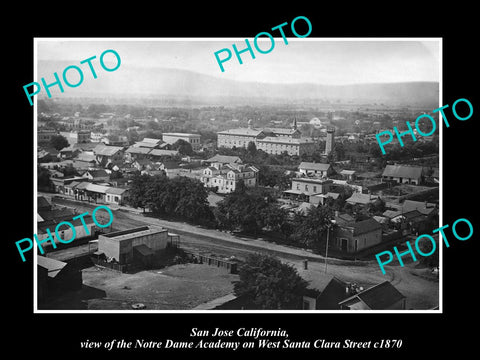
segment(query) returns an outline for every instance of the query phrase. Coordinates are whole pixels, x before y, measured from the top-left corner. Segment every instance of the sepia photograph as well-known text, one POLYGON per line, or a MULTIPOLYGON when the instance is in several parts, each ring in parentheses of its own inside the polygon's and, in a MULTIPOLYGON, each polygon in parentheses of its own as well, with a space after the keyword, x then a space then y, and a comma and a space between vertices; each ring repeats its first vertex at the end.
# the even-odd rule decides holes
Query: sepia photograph
MULTIPOLYGON (((344 313, 350 310, 363 313, 442 313, 442 183, 442 135, 445 113, 451 124, 468 116, 469 102, 460 99, 442 112, 442 38, 322 38, 306 36, 305 20, 296 22, 298 34, 285 27, 286 38, 274 31, 255 38, 34 38, 34 78, 24 86, 25 107, 34 107, 34 237, 16 242, 20 261, 33 252, 34 313, 111 313, 344 313)), ((465 238, 465 225, 458 224, 458 233, 465 238)))

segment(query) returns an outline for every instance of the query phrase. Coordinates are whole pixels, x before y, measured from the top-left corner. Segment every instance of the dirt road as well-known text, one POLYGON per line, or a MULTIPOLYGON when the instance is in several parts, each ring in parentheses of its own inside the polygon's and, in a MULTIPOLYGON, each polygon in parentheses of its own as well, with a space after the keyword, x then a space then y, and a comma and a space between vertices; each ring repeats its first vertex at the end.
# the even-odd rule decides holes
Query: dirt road
MULTIPOLYGON (((365 288, 378 284, 386 280, 391 282, 401 293, 407 297, 407 309, 430 309, 439 305, 439 283, 420 276, 424 270, 414 269, 415 263, 404 267, 396 266, 386 266, 386 275, 382 274, 376 261, 351 261, 328 258, 327 274, 325 271, 325 257, 303 250, 274 244, 262 240, 239 238, 227 233, 203 228, 185 223, 158 219, 120 210, 113 210, 114 218, 113 227, 118 230, 122 230, 147 224, 159 225, 181 235, 181 247, 192 251, 212 253, 221 256, 235 256, 242 259, 249 253, 257 252, 274 254, 282 260, 296 267, 300 275, 310 282, 313 287, 321 288, 334 276, 348 282, 355 282, 365 288), (304 259, 309 260, 308 269, 304 269, 304 259)), ((98 204, 81 203, 66 199, 62 199, 55 202, 75 209, 79 212, 92 211, 98 204)), ((41 194, 48 197, 52 194, 41 194)))

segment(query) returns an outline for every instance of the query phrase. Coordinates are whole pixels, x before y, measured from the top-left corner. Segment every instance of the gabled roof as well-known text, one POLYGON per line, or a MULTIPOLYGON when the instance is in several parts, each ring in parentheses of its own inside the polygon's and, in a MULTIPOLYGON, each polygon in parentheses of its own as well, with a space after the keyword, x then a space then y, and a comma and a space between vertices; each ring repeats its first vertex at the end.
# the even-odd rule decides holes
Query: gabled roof
POLYGON ((172 150, 156 149, 152 149, 149 154, 149 155, 154 156, 174 156, 179 154, 180 153, 176 150, 172 150))
POLYGON ((340 309, 339 302, 343 301, 348 295, 346 289, 348 284, 340 279, 333 277, 321 293, 317 300, 317 309, 325 310, 340 309))
POLYGON ((335 219, 338 225, 347 223, 352 222, 355 220, 352 216, 347 213, 340 213, 342 214, 338 214, 338 216, 335 216, 335 219))
POLYGON ((37 196, 37 208, 40 209, 49 209, 51 208, 51 204, 48 201, 44 196, 37 196))
POLYGON ((107 177, 110 175, 103 169, 91 169, 93 170, 88 170, 82 175, 84 175, 87 173, 91 175, 91 176, 95 178, 96 177, 107 177))
POLYGON ((340 171, 340 174, 345 175, 352 175, 356 173, 356 171, 352 170, 344 170, 340 171))
POLYGON ((154 165, 154 162, 148 159, 137 159, 133 162, 136 163, 138 163, 140 165, 154 165))
POLYGON ((326 171, 330 168, 330 164, 321 163, 309 162, 301 162, 298 168, 301 169, 309 170, 326 171))
POLYGON ((375 310, 379 310, 388 309, 392 305, 406 297, 398 291, 389 281, 385 281, 366 290, 360 292, 344 300, 339 303, 340 305, 345 304, 351 304, 360 301, 364 302, 370 309, 375 310))
POLYGON ((106 191, 109 187, 107 186, 99 185, 90 183, 86 186, 85 190, 95 192, 101 193, 105 193, 106 191))
POLYGON ((109 146, 102 144, 98 144, 93 150, 94 154, 102 156, 112 156, 121 151, 123 151, 123 147, 113 146, 109 146))
POLYGON ((382 227, 381 224, 374 219, 370 218, 365 220, 353 223, 354 224, 350 225, 354 230, 353 234, 354 236, 375 231, 380 229, 381 231, 382 227))
POLYGON ((351 197, 347 199, 346 200, 347 203, 351 203, 366 204, 370 203, 374 201, 378 198, 378 196, 369 194, 355 193, 353 193, 351 197))
POLYGON ((150 142, 138 141, 140 142, 136 142, 133 146, 138 147, 149 148, 153 148, 159 145, 159 144, 151 142, 150 142))
POLYGON ((119 195, 121 195, 127 191, 129 190, 125 188, 121 188, 111 187, 105 190, 107 191, 104 191, 108 194, 119 195))
POLYGON ((225 164, 230 163, 242 163, 242 159, 241 161, 240 157, 236 156, 220 155, 218 154, 207 160, 208 162, 213 163, 211 162, 216 162, 225 164))
POLYGON ((432 203, 415 201, 411 200, 405 200, 402 206, 402 207, 404 213, 411 211, 416 210, 423 214, 424 215, 428 215, 434 211, 436 210, 436 204, 432 203))
POLYGON ((75 187, 78 190, 85 190, 90 183, 88 182, 82 182, 75 187))
POLYGON ((395 177, 407 178, 414 179, 418 179, 422 176, 423 168, 418 166, 395 165, 387 165, 383 171, 382 176, 395 177))
POLYGON ((151 143, 158 144, 163 143, 163 140, 162 139, 150 138, 142 138, 144 139, 140 142, 151 143))
POLYGON ((79 153, 74 159, 76 161, 92 162, 96 162, 96 156, 88 153, 82 152, 83 153, 79 153))
POLYGON ((37 266, 47 269, 48 275, 51 279, 57 276, 60 272, 67 264, 67 263, 52 258, 48 258, 44 256, 37 256, 37 266))
POLYGON ((135 154, 147 154, 152 150, 149 148, 141 147, 137 147, 133 145, 126 150, 126 153, 135 154))

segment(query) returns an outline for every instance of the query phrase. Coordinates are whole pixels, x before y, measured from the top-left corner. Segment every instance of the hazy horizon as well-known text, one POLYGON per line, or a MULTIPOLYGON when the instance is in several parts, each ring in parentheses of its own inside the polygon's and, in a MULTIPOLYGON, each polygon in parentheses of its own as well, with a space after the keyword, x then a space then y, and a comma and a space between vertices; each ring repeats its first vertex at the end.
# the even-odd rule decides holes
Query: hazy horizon
MULTIPOLYGON (((334 86, 383 83, 426 82, 440 82, 440 41, 391 40, 327 40, 319 38, 308 38, 302 39, 288 38, 289 45, 285 45, 282 38, 276 39, 275 47, 269 54, 260 54, 254 49, 256 58, 252 59, 248 52, 242 54, 243 64, 239 64, 234 54, 230 60, 224 63, 225 72, 221 72, 213 53, 225 47, 232 51, 232 42, 241 50, 245 40, 241 38, 223 39, 156 39, 50 39, 36 38, 37 46, 37 60, 67 62, 72 65, 80 65, 79 62, 96 54, 96 68, 100 68, 98 61, 99 56, 105 49, 113 49, 119 53, 122 63, 117 71, 109 73, 102 72, 99 76, 109 76, 113 86, 123 87, 122 81, 131 81, 131 78, 123 79, 121 70, 139 71, 157 68, 184 70, 215 77, 220 80, 230 80, 271 84, 313 84, 334 86)), ((51 73, 42 74, 39 68, 38 77, 48 77, 51 73)), ((82 68, 88 72, 88 65, 84 64, 82 68)), ((64 70, 61 68, 56 70, 59 74, 64 70)))

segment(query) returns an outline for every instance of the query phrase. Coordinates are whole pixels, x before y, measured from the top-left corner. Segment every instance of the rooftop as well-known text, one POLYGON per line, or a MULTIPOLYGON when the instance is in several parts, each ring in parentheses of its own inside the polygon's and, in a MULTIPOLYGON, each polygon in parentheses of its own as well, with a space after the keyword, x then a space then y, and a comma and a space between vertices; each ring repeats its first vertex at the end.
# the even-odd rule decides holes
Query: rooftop
POLYGON ((307 162, 301 162, 298 168, 300 169, 313 170, 322 171, 326 171, 330 168, 330 164, 323 163, 307 162))
POLYGON ((114 146, 109 146, 102 144, 98 144, 93 150, 96 155, 105 156, 112 156, 121 151, 124 149, 122 147, 114 146))
POLYGON ((218 154, 207 160, 207 162, 216 162, 225 164, 230 163, 242 163, 242 161, 239 156, 234 156, 220 155, 218 154))
POLYGON ((166 229, 161 227, 149 225, 150 226, 144 226, 122 231, 113 232, 106 234, 100 235, 99 239, 103 237, 109 238, 111 240, 117 241, 119 242, 129 240, 143 236, 156 234, 165 232, 169 231, 166 229))
POLYGON ((228 135, 249 136, 257 137, 258 136, 263 133, 263 130, 259 129, 251 128, 238 128, 234 129, 231 129, 218 132, 217 134, 228 135))
POLYGON ((295 138, 285 137, 267 136, 266 138, 256 140, 259 142, 270 143, 292 144, 296 145, 305 144, 311 144, 315 143, 315 141, 309 138, 295 138))
POLYGON ((148 154, 151 150, 150 148, 144 147, 137 147, 133 145, 126 150, 126 153, 135 154, 148 154))
POLYGON ((423 168, 418 166, 395 165, 387 165, 384 170, 382 176, 394 177, 409 178, 416 179, 422 177, 423 168))
POLYGON ((149 155, 156 156, 174 156, 179 154, 180 153, 176 150, 172 150, 156 149, 152 149, 149 155))
POLYGON ((199 134, 185 133, 163 133, 162 136, 169 136, 180 137, 199 138, 200 136, 199 134))
POLYGON ((352 203, 367 204, 371 202, 376 200, 378 197, 379 196, 369 194, 355 193, 353 193, 352 196, 345 200, 347 201, 345 202, 352 203))
POLYGON ((389 281, 385 281, 368 289, 358 293, 340 302, 340 304, 351 304, 355 302, 361 301, 365 303, 370 309, 375 310, 379 310, 386 309, 400 300, 404 299, 406 297, 398 291, 389 281))
POLYGON ((48 275, 49 277, 54 278, 67 264, 67 263, 43 256, 37 256, 37 266, 47 269, 48 275))

